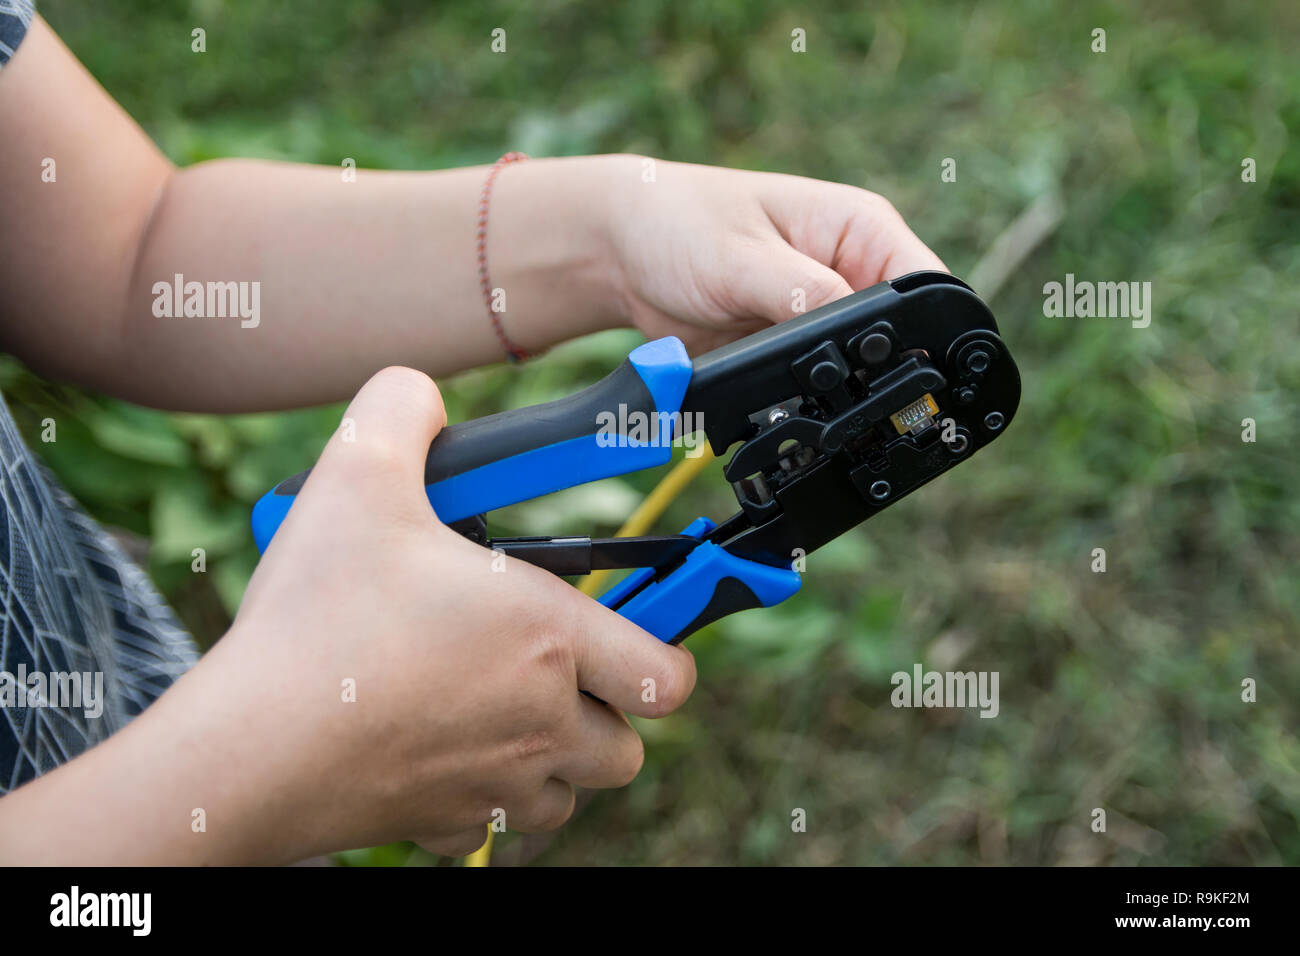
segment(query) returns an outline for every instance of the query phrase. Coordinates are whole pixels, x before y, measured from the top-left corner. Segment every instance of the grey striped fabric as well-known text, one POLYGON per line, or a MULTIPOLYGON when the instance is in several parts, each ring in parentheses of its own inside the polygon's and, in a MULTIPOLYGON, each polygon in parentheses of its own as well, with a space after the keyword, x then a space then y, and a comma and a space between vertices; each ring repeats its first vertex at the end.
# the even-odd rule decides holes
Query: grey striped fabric
POLYGON ((144 574, 101 527, 82 511, 22 442, 6 405, 0 397, 0 636, 0 795, 61 764, 123 727, 198 659, 196 646, 144 574), (74 705, 66 684, 60 689, 56 683, 75 673, 85 689, 102 680, 102 695, 98 702, 79 695, 74 705))
POLYGON ((30 0, 0 0, 0 68, 10 59, 27 31, 34 16, 34 3, 30 0))

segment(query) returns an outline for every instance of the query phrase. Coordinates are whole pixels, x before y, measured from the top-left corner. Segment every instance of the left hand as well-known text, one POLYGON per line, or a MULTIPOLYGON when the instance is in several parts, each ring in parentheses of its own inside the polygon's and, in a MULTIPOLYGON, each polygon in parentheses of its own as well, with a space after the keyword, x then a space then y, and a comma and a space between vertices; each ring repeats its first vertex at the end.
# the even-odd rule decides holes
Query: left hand
POLYGON ((618 155, 607 159, 623 167, 612 170, 607 231, 616 263, 617 287, 622 315, 651 339, 676 334, 694 354, 821 306, 886 279, 921 270, 947 270, 943 263, 910 229, 887 199, 864 189, 788 175, 743 171, 618 155))

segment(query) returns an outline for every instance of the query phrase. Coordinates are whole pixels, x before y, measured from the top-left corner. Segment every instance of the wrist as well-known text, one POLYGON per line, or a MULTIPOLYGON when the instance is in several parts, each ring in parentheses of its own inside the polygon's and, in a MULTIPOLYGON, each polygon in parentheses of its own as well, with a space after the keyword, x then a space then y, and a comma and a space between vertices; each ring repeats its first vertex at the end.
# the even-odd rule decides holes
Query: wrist
POLYGON ((505 309, 499 314, 509 337, 528 352, 539 352, 565 339, 628 324, 622 269, 615 250, 612 196, 631 156, 589 156, 531 160, 502 169, 495 182, 490 199, 487 246, 490 284, 505 309))
MULTIPOLYGON (((23 820, 24 829, 1 841, 16 859, 71 865, 223 865, 294 862, 320 851, 309 816, 298 811, 308 802, 294 796, 289 766, 294 758, 265 712, 277 705, 234 655, 222 654, 220 644, 130 724, 84 754, 6 797, 4 810, 13 812, 9 821, 0 820, 0 834, 15 820, 23 820)), ((237 637, 232 630, 221 643, 237 637)))
POLYGON ((9 861, 55 865, 133 865, 224 864, 250 861, 236 836, 245 831, 242 814, 234 814, 230 791, 242 785, 237 769, 222 765, 234 747, 217 739, 219 732, 194 711, 193 679, 200 664, 126 727, 80 756, 12 792, 0 805, 0 855, 9 861))

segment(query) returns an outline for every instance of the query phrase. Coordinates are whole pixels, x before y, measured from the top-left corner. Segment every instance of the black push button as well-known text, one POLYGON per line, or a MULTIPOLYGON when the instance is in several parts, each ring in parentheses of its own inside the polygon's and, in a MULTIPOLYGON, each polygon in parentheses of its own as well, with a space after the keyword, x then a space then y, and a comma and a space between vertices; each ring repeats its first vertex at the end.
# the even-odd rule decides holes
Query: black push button
POLYGON ((850 372, 848 365, 840 351, 833 342, 827 341, 792 362, 791 369, 796 379, 805 390, 813 394, 823 394, 831 391, 841 385, 847 378, 850 372))

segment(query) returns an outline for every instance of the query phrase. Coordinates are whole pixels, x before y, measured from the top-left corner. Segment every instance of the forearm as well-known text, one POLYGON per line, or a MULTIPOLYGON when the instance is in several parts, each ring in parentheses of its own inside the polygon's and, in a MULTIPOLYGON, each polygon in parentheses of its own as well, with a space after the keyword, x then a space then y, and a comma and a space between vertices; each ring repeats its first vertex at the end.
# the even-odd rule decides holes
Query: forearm
MULTIPOLYGON (((337 168, 232 160, 204 164, 172 174, 143 233, 120 311, 100 350, 69 351, 64 342, 48 358, 67 375, 101 390, 162 408, 231 412, 290 407, 341 399, 353 393, 376 370, 392 363, 417 367, 436 375, 500 360, 504 354, 491 325, 479 283, 476 244, 478 200, 487 169, 471 168, 432 173, 357 171, 355 181, 345 181, 337 168)), ((503 325, 512 339, 530 352, 613 323, 616 311, 593 192, 600 188, 606 159, 537 161, 503 170, 493 190, 488 247, 491 283, 505 291, 503 325)))
MULTIPOLYGON (((336 168, 222 160, 175 174, 144 237, 122 317, 119 363, 94 384, 152 405, 232 411, 287 407, 339 399, 351 394, 378 368, 401 363, 438 375, 502 359, 504 353, 492 329, 478 279, 476 244, 478 199, 486 173, 484 167, 427 173, 358 171, 354 182, 345 182, 336 168), (202 283, 235 281, 257 307, 226 318, 158 317, 176 304, 176 275, 202 283)), ((532 351, 612 323, 614 314, 600 228, 588 199, 602 159, 537 161, 502 171, 493 190, 488 249, 492 285, 505 290, 504 328, 517 344, 532 351)))
MULTIPOLYGON (((403 364, 443 374, 502 358, 479 286, 476 244, 479 199, 487 170, 481 167, 437 172, 343 172, 343 168, 223 159, 177 171, 38 18, 0 84, 0 165, 18 187, 6 193, 6 230, 0 234, 0 287, 5 289, 0 344, 45 373, 144 403, 185 410, 244 411, 294 406, 344 398, 384 364, 403 364)), ((488 240, 491 283, 505 291, 504 327, 528 351, 622 320, 609 266, 603 191, 626 160, 591 157, 533 161, 503 169, 493 190, 488 240)))

